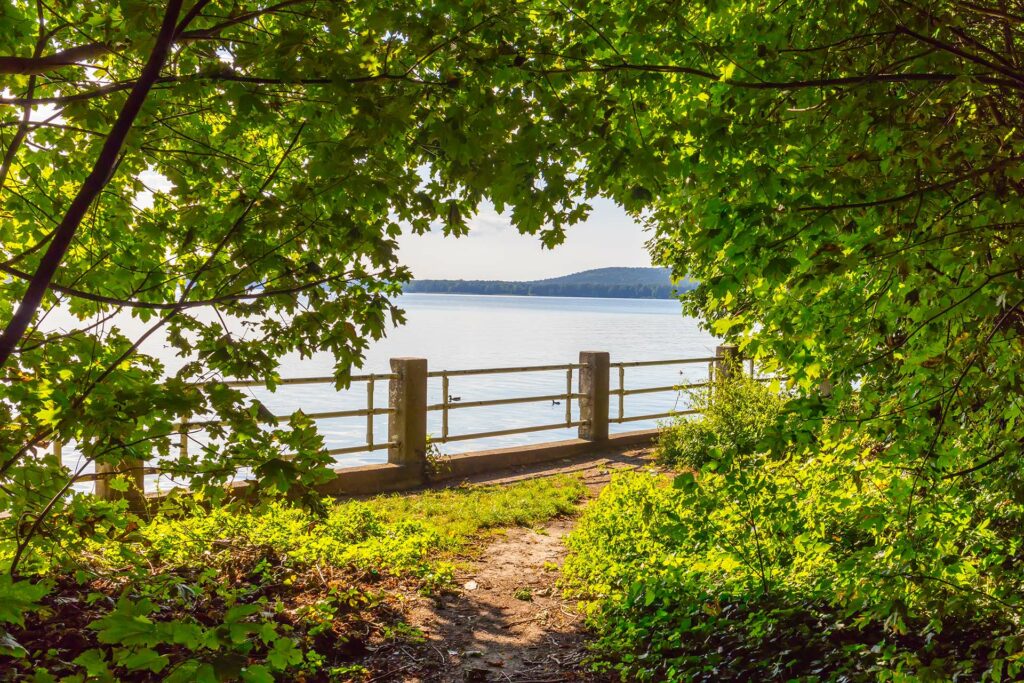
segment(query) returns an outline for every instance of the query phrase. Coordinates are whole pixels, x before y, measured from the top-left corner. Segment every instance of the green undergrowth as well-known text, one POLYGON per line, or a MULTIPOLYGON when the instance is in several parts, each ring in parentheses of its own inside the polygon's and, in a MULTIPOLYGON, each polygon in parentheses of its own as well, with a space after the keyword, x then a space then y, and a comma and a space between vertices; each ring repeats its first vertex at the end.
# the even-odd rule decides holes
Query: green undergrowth
MULTIPOLYGON (((766 463, 758 493, 743 497, 723 474, 682 475, 676 482, 651 474, 621 473, 587 509, 567 542, 570 552, 563 570, 563 585, 581 604, 598 637, 593 651, 597 668, 619 671, 624 680, 659 681, 777 680, 788 681, 1021 681, 1024 641, 1018 618, 1021 595, 1020 545, 1016 538, 1022 516, 1020 507, 1011 512, 1014 526, 999 532, 990 527, 950 529, 943 556, 930 565, 927 533, 922 533, 917 557, 908 562, 922 574, 898 574, 909 548, 872 541, 870 526, 880 524, 886 496, 867 493, 849 476, 844 485, 825 476, 826 462, 799 466, 766 463), (830 493, 839 488, 846 492, 832 499, 830 493), (965 556, 951 557, 954 547, 965 556)), ((865 486, 880 484, 881 472, 862 473, 865 486)), ((893 536, 892 529, 874 529, 881 536, 893 536)))
POLYGON ((91 543, 64 556, 58 551, 31 561, 40 574, 0 585, 0 601, 18 609, 0 609, 0 667, 12 680, 65 681, 169 680, 174 681, 270 681, 292 676, 309 681, 372 679, 372 655, 391 641, 415 642, 423 636, 402 621, 401 604, 409 592, 442 590, 451 579, 453 564, 490 530, 519 525, 531 526, 574 510, 587 490, 577 478, 563 476, 528 480, 506 486, 473 486, 344 502, 327 501, 319 514, 277 503, 254 506, 233 505, 208 509, 195 500, 179 501, 147 521, 124 516, 111 526, 108 543, 91 543))
MULTIPOLYGON (((716 416, 735 415, 733 422, 717 419, 714 442, 697 451, 706 425, 680 428, 661 442, 660 459, 684 465, 674 478, 648 473, 620 473, 586 509, 567 542, 570 552, 563 569, 563 588, 580 600, 595 634, 594 666, 617 671, 624 680, 659 681, 779 680, 784 681, 1004 681, 1024 678, 1024 542, 1024 484, 1018 472, 1008 475, 1000 492, 985 489, 968 477, 955 478, 928 494, 928 508, 915 499, 915 472, 893 467, 884 457, 887 446, 837 430, 838 438, 771 449, 771 424, 784 414, 773 400, 716 406, 716 416)), ((734 402, 751 393, 750 384, 733 392, 718 392, 711 401, 734 402)))
POLYGON ((742 367, 737 366, 734 371, 737 376, 727 381, 719 380, 689 392, 689 407, 701 413, 698 419, 679 419, 664 425, 659 439, 657 453, 659 460, 666 464, 683 468, 699 469, 725 453, 746 454, 755 452, 759 444, 783 413, 786 398, 780 393, 778 385, 758 381, 742 374, 742 367))
POLYGON ((185 566, 210 563, 211 555, 239 545, 271 548, 299 564, 326 564, 408 574, 441 581, 450 569, 448 561, 481 531, 513 526, 529 526, 572 511, 586 490, 577 478, 564 476, 526 480, 507 486, 463 486, 408 495, 387 495, 364 500, 330 503, 324 516, 280 503, 270 503, 255 509, 225 507, 206 510, 195 506, 187 515, 158 516, 143 526, 133 536, 138 542, 110 544, 101 549, 108 562, 115 563, 121 554, 138 552, 140 544, 155 561, 185 566))

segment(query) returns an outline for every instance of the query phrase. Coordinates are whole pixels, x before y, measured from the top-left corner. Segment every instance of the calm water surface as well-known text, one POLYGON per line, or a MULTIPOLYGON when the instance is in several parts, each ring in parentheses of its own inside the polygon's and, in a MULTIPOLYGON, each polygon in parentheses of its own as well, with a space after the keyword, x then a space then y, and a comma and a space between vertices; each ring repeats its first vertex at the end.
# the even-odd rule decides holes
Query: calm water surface
MULTIPOLYGON (((717 340, 700 329, 695 319, 683 317, 678 301, 654 300, 407 294, 399 301, 408 314, 408 322, 370 349, 363 372, 388 372, 391 357, 414 356, 427 358, 429 370, 442 370, 569 363, 577 361, 580 350, 608 351, 613 361, 645 360, 712 356, 717 340)), ((565 387, 564 371, 451 378, 449 392, 465 401, 562 393, 565 387)), ((554 423, 564 419, 564 405, 527 404, 450 410, 449 432, 456 434, 495 430, 522 425, 554 423)), ((313 412, 363 407, 365 400, 364 386, 356 383, 351 391, 340 394, 327 386, 280 387, 276 393, 253 389, 253 395, 281 414, 300 408, 313 412)), ((626 369, 627 387, 658 386, 680 383, 683 377, 699 379, 707 375, 706 365, 626 369)), ((447 453, 575 437, 572 429, 451 443, 442 449, 447 453)), ((365 418, 321 420, 320 427, 331 448, 357 444, 365 436, 365 418)), ((626 398, 626 416, 668 411, 677 405, 678 394, 665 392, 626 398)), ((288 360, 281 375, 329 375, 333 360, 327 355, 303 361, 288 360)), ((383 452, 343 457, 342 464, 382 462, 387 458, 383 452)), ((441 401, 441 379, 432 377, 428 386, 430 403, 441 401)), ((441 433, 440 412, 431 413, 427 429, 436 436, 441 433)), ((386 416, 378 416, 374 436, 386 440, 386 416)), ((616 431, 647 428, 654 423, 636 422, 616 426, 616 431)), ((379 404, 387 394, 382 382, 374 392, 379 404)))
MULTIPOLYGON (((398 302, 407 311, 407 323, 370 348, 361 374, 390 372, 389 358, 404 356, 426 357, 430 371, 568 363, 577 362, 580 350, 608 351, 613 362, 700 357, 713 355, 716 339, 699 328, 696 320, 682 316, 679 302, 668 300, 646 300, 422 294, 406 294, 398 302)), ((450 393, 467 402, 487 399, 564 393, 566 380, 565 371, 450 378, 450 393)), ((449 412, 449 434, 464 434, 565 421, 565 406, 548 403, 457 409, 449 412)), ((364 383, 354 383, 350 391, 337 392, 329 385, 282 386, 274 393, 258 388, 246 390, 278 415, 301 409, 308 413, 365 408, 366 392, 364 383)), ((706 364, 626 369, 626 388, 670 385, 703 380, 707 375, 706 364)), ((454 442, 440 447, 446 454, 576 437, 575 428, 454 442)), ((342 418, 317 421, 329 449, 365 443, 366 418, 342 418)), ((656 413, 685 407, 686 398, 675 391, 625 398, 626 416, 656 413)), ((334 360, 326 353, 308 359, 286 358, 279 373, 284 377, 331 375, 334 360)), ((382 449, 338 457, 340 466, 386 462, 386 451, 382 449)), ((387 441, 387 416, 374 419, 375 442, 387 441)), ((441 402, 441 379, 432 377, 428 385, 429 403, 441 402)), ((654 427, 655 421, 640 421, 611 426, 614 432, 654 427)), ((435 437, 441 433, 440 411, 429 413, 428 430, 435 437)), ((387 388, 384 381, 376 383, 375 400, 377 406, 386 406, 387 388)), ((613 397, 611 415, 617 415, 617 399, 613 397)), ((617 387, 617 374, 613 369, 612 388, 617 387)), ((574 401, 573 420, 579 416, 574 401)))

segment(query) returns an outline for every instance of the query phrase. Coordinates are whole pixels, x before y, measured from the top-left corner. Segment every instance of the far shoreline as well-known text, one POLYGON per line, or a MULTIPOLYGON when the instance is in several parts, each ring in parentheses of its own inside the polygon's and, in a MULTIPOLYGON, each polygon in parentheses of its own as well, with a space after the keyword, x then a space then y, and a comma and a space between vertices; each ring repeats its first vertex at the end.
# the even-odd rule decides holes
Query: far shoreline
POLYGON ((590 296, 582 295, 571 296, 554 294, 516 294, 468 292, 431 292, 417 291, 413 292, 403 291, 400 296, 448 296, 502 298, 527 299, 569 299, 623 301, 680 301, 679 297, 614 297, 595 295, 590 296))

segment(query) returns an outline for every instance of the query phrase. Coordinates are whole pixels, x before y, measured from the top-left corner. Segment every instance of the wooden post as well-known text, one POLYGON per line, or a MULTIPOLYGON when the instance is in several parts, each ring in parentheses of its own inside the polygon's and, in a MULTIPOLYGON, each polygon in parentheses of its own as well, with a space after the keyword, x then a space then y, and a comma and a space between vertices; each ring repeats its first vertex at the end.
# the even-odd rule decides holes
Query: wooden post
POLYGON ((578 430, 579 438, 594 441, 604 441, 608 439, 609 431, 609 383, 610 357, 608 352, 584 351, 580 353, 579 392, 581 396, 579 403, 581 425, 578 430))
POLYGON ((388 449, 388 463, 425 469, 426 465, 427 435, 427 360, 422 358, 393 358, 390 362, 392 371, 398 377, 389 381, 389 400, 392 410, 389 414, 388 427, 388 441, 393 444, 388 449))
POLYGON ((114 466, 97 462, 95 469, 97 475, 106 475, 96 479, 94 492, 97 497, 110 501, 125 499, 129 502, 129 507, 134 510, 141 510, 144 506, 145 497, 144 490, 144 464, 142 460, 129 458, 114 466), (110 479, 121 475, 128 479, 129 487, 127 491, 118 491, 110 486, 110 479))
POLYGON ((724 380, 739 377, 742 373, 742 367, 738 346, 730 344, 716 346, 715 356, 719 358, 715 363, 715 378, 724 380))

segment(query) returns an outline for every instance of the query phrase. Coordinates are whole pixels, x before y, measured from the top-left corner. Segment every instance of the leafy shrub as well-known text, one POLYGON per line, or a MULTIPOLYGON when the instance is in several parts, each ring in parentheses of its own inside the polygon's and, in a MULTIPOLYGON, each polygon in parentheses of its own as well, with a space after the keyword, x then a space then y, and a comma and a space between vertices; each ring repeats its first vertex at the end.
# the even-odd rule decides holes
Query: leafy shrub
POLYGON ((682 416, 663 430, 658 446, 658 455, 662 461, 672 465, 699 469, 712 460, 753 453, 782 414, 785 400, 777 388, 738 373, 735 377, 717 379, 708 386, 690 391, 690 406, 702 413, 696 419, 682 416))
MULTIPOLYGON (((201 681, 241 680, 257 683, 295 677, 301 680, 364 680, 363 669, 355 662, 371 641, 422 638, 399 621, 397 606, 404 588, 434 589, 451 580, 454 555, 479 533, 493 527, 535 523, 573 511, 587 490, 577 478, 564 476, 520 482, 509 486, 470 486, 411 495, 382 496, 366 501, 325 502, 326 514, 319 515, 278 502, 252 508, 236 505, 207 509, 189 497, 178 501, 176 509, 142 522, 126 515, 105 534, 110 540, 50 556, 48 568, 37 577, 15 581, 0 573, 0 670, 13 680, 136 680, 201 681)), ((0 542, 0 559, 10 556, 10 549, 0 542)))
POLYGON ((913 474, 892 471, 873 447, 830 444, 818 451, 787 458, 753 457, 756 466, 678 475, 673 483, 664 476, 636 473, 618 475, 587 510, 568 541, 570 552, 564 567, 563 586, 580 600, 597 636, 594 665, 636 680, 874 680, 887 681, 1004 680, 1022 675, 1024 639, 1019 623, 1022 598, 1021 545, 1016 531, 1024 519, 1024 501, 1003 500, 998 521, 983 521, 977 513, 990 504, 969 487, 950 485, 941 516, 919 521, 909 535, 904 526, 913 474))

